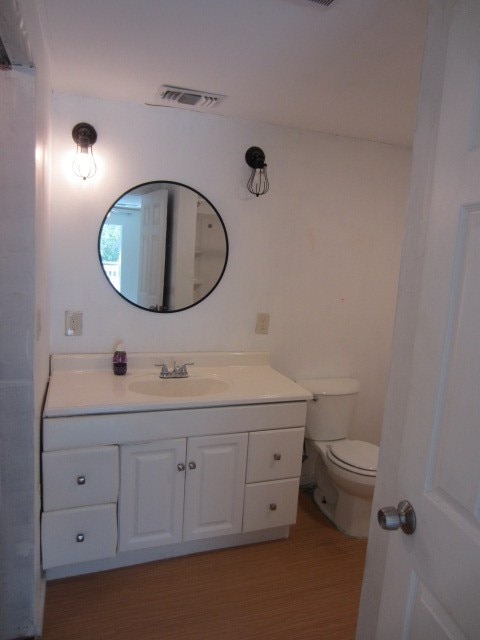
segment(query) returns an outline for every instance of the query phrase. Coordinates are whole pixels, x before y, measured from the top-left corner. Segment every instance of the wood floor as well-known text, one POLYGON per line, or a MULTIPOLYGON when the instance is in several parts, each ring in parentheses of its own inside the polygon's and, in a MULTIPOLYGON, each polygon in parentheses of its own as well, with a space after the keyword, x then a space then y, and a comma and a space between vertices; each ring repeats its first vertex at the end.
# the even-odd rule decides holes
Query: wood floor
POLYGON ((291 528, 291 537, 287 540, 211 552, 78 577, 49 582, 47 588, 45 619, 43 640, 325 640, 350 640, 354 638, 366 547, 366 541, 350 539, 337 531, 316 508, 309 493, 301 493, 297 525, 291 528))

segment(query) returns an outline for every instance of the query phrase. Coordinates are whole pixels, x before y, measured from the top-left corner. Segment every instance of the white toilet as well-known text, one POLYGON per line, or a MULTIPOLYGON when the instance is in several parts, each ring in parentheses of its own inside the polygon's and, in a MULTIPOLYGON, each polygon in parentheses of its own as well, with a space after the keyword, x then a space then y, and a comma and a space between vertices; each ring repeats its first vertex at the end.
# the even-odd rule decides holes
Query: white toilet
POLYGON ((372 500, 375 484, 379 447, 363 441, 347 439, 359 386, 358 380, 350 378, 327 378, 325 379, 305 379, 296 381, 312 393, 314 398, 307 403, 306 437, 309 450, 318 454, 315 466, 315 484, 314 499, 319 508, 340 530, 348 535, 359 538, 368 537, 372 500))

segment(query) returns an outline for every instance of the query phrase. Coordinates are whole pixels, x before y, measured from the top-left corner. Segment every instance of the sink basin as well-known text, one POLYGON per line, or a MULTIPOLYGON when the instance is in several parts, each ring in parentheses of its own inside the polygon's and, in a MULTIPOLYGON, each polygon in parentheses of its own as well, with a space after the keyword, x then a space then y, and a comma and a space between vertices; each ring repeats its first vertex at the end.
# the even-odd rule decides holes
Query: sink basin
POLYGON ((157 373, 150 376, 132 381, 127 385, 129 390, 139 394, 167 397, 178 397, 203 396, 217 394, 227 390, 231 386, 227 381, 213 377, 203 377, 173 378, 163 379, 158 377, 157 373))

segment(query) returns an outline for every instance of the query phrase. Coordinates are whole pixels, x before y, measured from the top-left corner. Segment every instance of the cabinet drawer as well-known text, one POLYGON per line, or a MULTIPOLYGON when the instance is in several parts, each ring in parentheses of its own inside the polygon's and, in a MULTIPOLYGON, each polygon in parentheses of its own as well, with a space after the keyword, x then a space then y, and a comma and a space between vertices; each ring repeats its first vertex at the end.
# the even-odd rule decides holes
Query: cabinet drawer
POLYGON ((249 434, 249 444, 246 483, 251 483, 300 476, 301 468, 304 433, 304 427, 297 428, 255 432, 249 434))
POLYGON ((292 524, 296 523, 299 483, 299 478, 282 480, 246 485, 245 490, 245 496, 243 526, 243 532, 249 532, 274 527, 292 524))
POLYGON ((118 447, 112 446, 90 448, 43 453, 43 510, 48 511, 113 502, 117 500, 119 478, 118 447))
POLYGON ((116 554, 117 530, 116 504, 108 504, 42 513, 42 563, 44 569, 75 563, 111 557, 116 554))

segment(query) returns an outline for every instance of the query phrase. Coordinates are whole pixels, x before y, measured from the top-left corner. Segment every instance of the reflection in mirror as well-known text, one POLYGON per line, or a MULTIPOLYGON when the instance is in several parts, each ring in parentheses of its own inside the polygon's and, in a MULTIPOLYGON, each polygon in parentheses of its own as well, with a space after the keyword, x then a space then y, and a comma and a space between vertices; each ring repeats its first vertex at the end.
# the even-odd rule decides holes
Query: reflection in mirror
POLYGON ((112 206, 103 220, 99 236, 99 255, 103 270, 109 282, 124 299, 141 308, 156 312, 172 312, 188 308, 200 302, 214 290, 224 273, 228 256, 228 240, 224 223, 213 205, 201 194, 189 187, 176 182, 150 182, 136 187, 123 194, 112 206))

